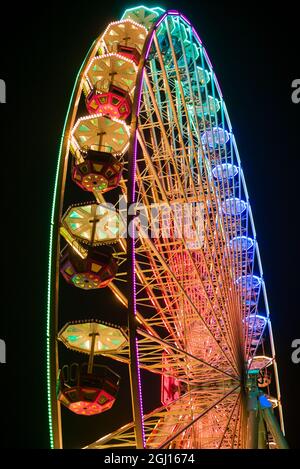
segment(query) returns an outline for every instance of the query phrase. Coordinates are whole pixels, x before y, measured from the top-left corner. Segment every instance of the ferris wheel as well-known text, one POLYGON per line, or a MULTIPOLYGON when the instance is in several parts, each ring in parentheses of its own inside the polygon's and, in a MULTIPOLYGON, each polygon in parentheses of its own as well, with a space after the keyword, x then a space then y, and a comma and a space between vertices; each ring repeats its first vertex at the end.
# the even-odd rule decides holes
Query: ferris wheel
POLYGON ((126 10, 121 20, 112 22, 93 44, 80 68, 71 97, 60 146, 51 219, 47 321, 47 382, 50 438, 53 449, 71 446, 97 449, 112 448, 190 449, 203 448, 286 448, 279 381, 266 291, 251 207, 236 142, 220 87, 205 48, 190 21, 178 11, 141 7, 126 10), (76 443, 70 442, 69 428, 75 428, 76 443), (91 425, 95 428, 95 436, 91 439, 91 425))

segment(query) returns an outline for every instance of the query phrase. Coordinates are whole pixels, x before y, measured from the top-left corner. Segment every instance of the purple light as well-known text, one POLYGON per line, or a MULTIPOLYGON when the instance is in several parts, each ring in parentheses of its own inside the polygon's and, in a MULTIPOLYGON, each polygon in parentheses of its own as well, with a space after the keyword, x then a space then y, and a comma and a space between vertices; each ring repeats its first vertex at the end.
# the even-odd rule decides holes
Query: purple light
POLYGON ((180 16, 185 22, 191 26, 191 22, 189 21, 185 15, 181 14, 180 15, 180 16))
POLYGON ((208 55, 204 47, 204 55, 208 64, 213 71, 213 67, 208 55))
POLYGON ((176 10, 168 10, 167 14, 170 15, 179 15, 179 12, 176 10))
MULTIPOLYGON (((162 17, 156 24, 156 28, 159 26, 166 17, 167 15, 167 13, 165 13, 162 17)), ((151 40, 150 43, 151 45, 151 40)))
POLYGON ((202 41, 194 27, 192 27, 192 31, 194 35, 200 44, 202 45, 202 41))
MULTIPOLYGON (((132 183, 133 187, 132 202, 133 204, 135 201, 135 172, 137 156, 137 129, 135 129, 134 139, 133 162, 132 183)), ((137 338, 136 338, 137 374, 138 388, 139 396, 139 400, 141 416, 143 417, 143 405, 141 389, 141 382, 139 364, 139 354, 137 338)), ((132 269, 133 275, 132 279, 133 297, 133 311, 135 318, 137 314, 136 305, 136 290, 135 267, 135 252, 133 248, 132 253, 132 269)), ((143 73, 142 73, 138 95, 137 117, 138 116, 140 107, 142 92, 141 94, 143 79, 143 73)), ((135 240, 134 237, 134 223, 131 224, 132 234, 130 232, 131 238, 130 242, 132 242, 134 247, 135 240)), ((145 447, 145 438, 143 422, 142 423, 142 432, 143 444, 145 447)))
MULTIPOLYGON (((132 270, 133 274, 132 278, 133 298, 133 312, 135 319, 137 315, 136 304, 136 289, 135 266, 135 256, 134 245, 135 241, 134 236, 134 223, 132 223, 131 228, 132 232, 130 233, 131 237, 130 243, 131 241, 133 243, 132 258, 132 270)), ((132 182, 132 198, 131 202, 134 203, 135 201, 135 187, 136 181, 135 179, 137 155, 137 125, 134 132, 133 157, 133 161, 131 178, 132 182)), ((141 381, 139 363, 139 354, 137 336, 136 339, 136 354, 137 376, 139 397, 140 411, 143 420, 144 413, 143 412, 143 404, 141 388, 141 381)), ((138 92, 137 99, 137 106, 136 117, 138 118, 141 103, 143 82, 144 78, 144 67, 141 73, 138 92)), ((145 61, 148 57, 153 40, 155 30, 153 30, 149 39, 149 43, 146 50, 145 57, 145 61)), ((143 421, 142 422, 142 432, 143 446, 145 447, 146 444, 145 437, 143 421)))
MULTIPOLYGON (((139 115, 141 102, 141 91, 139 97, 138 101, 137 112, 137 116, 139 115)), ((144 78, 144 68, 142 69, 141 80, 141 88, 142 90, 142 86, 144 78)), ((137 134, 135 137, 135 144, 134 149, 135 155, 137 152, 137 134)), ((134 200, 132 201, 135 201, 135 191, 133 195, 134 200)), ((136 162, 136 159, 135 160, 136 162)), ((135 181, 134 182, 135 184, 135 181)))
POLYGON ((214 80, 216 84, 216 86, 218 90, 220 97, 223 98, 223 97, 220 85, 219 84, 218 80, 215 74, 214 75, 214 80))
MULTIPOLYGON (((153 40, 155 30, 153 30, 150 37, 145 56, 145 60, 147 60, 153 40)), ((141 91, 140 89, 139 93, 140 93, 139 97, 139 101, 140 101, 141 91)), ((143 78, 142 76, 141 83, 143 82, 143 78)))
MULTIPOLYGON (((143 409, 143 404, 142 393, 141 384, 140 369, 138 365, 137 369, 138 377, 138 387, 140 402, 141 413, 144 418, 143 409)), ((146 446, 146 442, 144 430, 144 422, 142 422, 142 435, 144 448, 146 446)), ((137 356, 138 354, 138 341, 136 336, 136 344, 137 356)))

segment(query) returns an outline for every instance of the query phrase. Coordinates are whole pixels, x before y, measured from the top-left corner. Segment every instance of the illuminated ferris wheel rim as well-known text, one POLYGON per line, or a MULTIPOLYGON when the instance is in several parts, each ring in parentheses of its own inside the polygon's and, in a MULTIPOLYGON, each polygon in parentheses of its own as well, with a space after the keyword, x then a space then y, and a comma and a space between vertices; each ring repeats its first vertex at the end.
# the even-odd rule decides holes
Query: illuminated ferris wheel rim
MULTIPOLYGON (((132 108, 131 132, 129 143, 129 171, 131 182, 129 186, 129 203, 134 203, 136 200, 136 178, 137 156, 138 134, 138 116, 140 111, 145 65, 152 47, 156 31, 166 18, 171 17, 178 17, 191 28, 193 35, 202 47, 202 43, 198 35, 188 19, 176 10, 169 10, 161 15, 151 27, 148 32, 139 64, 138 69, 136 90, 134 96, 132 108)), ((60 150, 60 161, 64 151, 68 154, 69 144, 69 130, 74 127, 76 106, 82 91, 83 83, 83 78, 92 63, 96 59, 95 54, 97 52, 101 38, 92 47, 88 54, 86 59, 80 70, 73 92, 65 125, 60 150)), ((247 249, 251 249, 253 245, 259 259, 260 281, 265 299, 266 309, 267 314, 265 318, 270 327, 269 318, 269 313, 265 288, 260 260, 258 245, 256 241, 254 225, 242 169, 238 160, 241 178, 243 182, 246 196, 245 202, 253 229, 254 239, 244 236, 236 237, 247 243, 247 249)), ((228 133, 233 141, 233 145, 236 146, 234 137, 220 88, 214 73, 209 59, 203 47, 203 52, 208 65, 224 109, 229 132, 228 133)), ((132 261, 132 296, 131 300, 134 313, 136 317, 135 290, 136 292, 136 278, 134 274, 135 255, 134 240, 130 246, 131 241, 129 239, 128 254, 132 261)), ((57 204, 54 203, 52 213, 50 249, 50 257, 52 252, 53 234, 54 227, 57 223, 56 216, 57 204)), ((59 186, 59 177, 63 179, 58 166, 54 200, 59 196, 58 192, 59 186)), ((138 355, 136 355, 137 377, 137 382, 136 393, 140 389, 139 376, 138 355)), ((65 179, 62 184, 62 188, 59 205, 60 214, 62 210, 62 199, 64 191, 65 179)), ((50 318, 48 309, 48 345, 50 340, 50 318)), ((50 307, 51 299, 51 294, 49 289, 48 296, 48 307, 50 307)), ((237 211, 238 203, 234 202, 234 213, 237 211)), ((49 376, 50 370, 48 361, 48 384, 50 389, 49 376)), ((50 259, 50 277, 51 279, 52 262, 50 259)), ((233 177, 236 173, 235 167, 232 167, 233 177)), ((141 396, 136 396, 136 400, 140 402, 141 396)), ((230 201, 230 215, 232 212, 232 205, 230 201)), ((209 142, 210 137, 215 138, 211 135, 207 137, 209 142)), ((222 167, 221 172, 228 168, 222 167)), ((226 214, 226 210, 223 204, 223 210, 226 214)), ((142 420, 142 410, 141 410, 140 420, 142 420)), ((221 132, 217 129, 218 137, 221 132)), ((134 23, 131 19, 126 21, 134 23)), ((242 278, 239 283, 244 283, 242 278)), ((122 21, 113 23, 114 24, 121 23, 122 21)), ((251 275, 251 279, 256 277, 251 275)), ((239 203, 242 200, 237 199, 239 203)), ((280 397, 280 390, 278 394, 280 397)))

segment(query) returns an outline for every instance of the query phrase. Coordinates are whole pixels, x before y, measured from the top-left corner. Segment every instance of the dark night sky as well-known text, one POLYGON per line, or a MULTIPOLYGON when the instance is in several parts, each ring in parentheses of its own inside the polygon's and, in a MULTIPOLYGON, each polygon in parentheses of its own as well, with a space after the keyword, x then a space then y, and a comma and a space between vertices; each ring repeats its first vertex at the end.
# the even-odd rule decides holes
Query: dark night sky
MULTIPOLYGON (((48 442, 45 377, 45 317, 49 220, 59 140, 73 83, 79 67, 90 45, 110 21, 121 17, 124 7, 136 4, 113 1, 66 2, 42 4, 37 11, 29 4, 18 7, 12 5, 7 13, 7 25, 1 32, 0 78, 5 79, 7 86, 7 104, 0 107, 0 114, 5 123, 1 125, 2 155, 2 198, 5 202, 1 225, 4 236, 2 247, 5 263, 3 286, 5 298, 1 314, 6 320, 0 334, 7 344, 7 364, 0 367, 2 400, 1 419, 6 436, 5 447, 32 448, 47 448, 48 442), (14 8, 18 8, 18 18, 14 14, 14 8)), ((286 1, 282 7, 272 2, 272 8, 261 2, 213 2, 205 0, 198 2, 186 1, 142 2, 146 5, 179 9, 191 19, 207 49, 223 92, 239 148, 254 215, 270 303, 282 391, 287 437, 292 447, 299 447, 299 366, 291 362, 291 340, 300 337, 298 293, 298 237, 299 227, 298 204, 298 177, 300 106, 291 102, 291 81, 300 76, 298 25, 294 2, 286 1)))

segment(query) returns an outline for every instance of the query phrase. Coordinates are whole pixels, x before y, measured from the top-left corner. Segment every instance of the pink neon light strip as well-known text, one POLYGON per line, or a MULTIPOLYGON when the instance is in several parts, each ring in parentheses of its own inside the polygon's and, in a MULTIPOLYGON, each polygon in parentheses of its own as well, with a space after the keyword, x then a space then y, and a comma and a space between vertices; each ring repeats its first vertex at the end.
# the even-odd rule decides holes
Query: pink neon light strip
MULTIPOLYGON (((133 168, 132 179, 133 189, 132 202, 135 203, 135 186, 136 182, 135 177, 135 172, 137 157, 137 130, 135 130, 134 140, 133 163, 133 168)), ((139 391, 140 407, 141 414, 143 417, 143 405, 141 385, 141 381, 139 365, 139 361, 138 342, 136 337, 137 364, 138 384, 139 391)), ((140 81, 140 86, 138 92, 138 96, 137 115, 138 117, 140 108, 142 95, 142 89, 144 77, 144 71, 143 69, 140 81)), ((136 305, 136 286, 135 275, 133 275, 133 280, 132 284, 133 290, 133 309, 135 318, 137 314, 136 305)), ((154 31, 153 29, 146 52, 145 57, 145 61, 148 58, 153 40, 154 35, 154 31)), ((132 269, 135 274, 135 253, 133 249, 132 264, 132 269)), ((144 426, 142 424, 142 435, 144 447, 146 444, 144 430, 144 426)), ((131 235, 132 237, 131 242, 135 243, 134 242, 134 223, 132 223, 132 231, 131 235)))
MULTIPOLYGON (((182 14, 181 14, 176 10, 169 10, 158 22, 155 27, 151 35, 145 56, 145 60, 147 60, 149 55, 153 40, 155 30, 164 20, 168 15, 175 15, 179 16, 188 24, 192 27, 192 32, 198 41, 202 46, 202 42, 197 32, 188 19, 182 14)), ((135 172, 137 157, 137 130, 135 130, 134 139, 133 164, 133 170, 132 179, 133 189, 132 202, 135 203, 135 172)), ((139 366, 139 362, 138 341, 136 337, 137 364, 138 384, 139 394, 141 415, 143 416, 143 403, 141 387, 141 379, 139 366)), ((138 94, 137 117, 139 113, 140 108, 142 95, 142 89, 144 77, 144 69, 142 72, 138 94)), ((134 316, 136 317, 137 313, 136 306, 136 284, 135 275, 133 275, 133 302, 134 316)), ((133 272, 135 272, 135 253, 133 249, 132 266, 133 272)), ((142 424, 142 435, 144 447, 146 445, 145 438, 144 427, 142 424)), ((204 51, 206 60, 212 69, 212 65, 208 56, 205 50, 204 51)), ((132 224, 132 241, 134 244, 134 224, 132 224)))
POLYGON ((202 41, 200 37, 194 27, 192 25, 192 31, 199 43, 202 45, 202 41))
MULTIPOLYGON (((163 22, 167 15, 167 13, 165 13, 157 23, 155 27, 156 28, 163 22)), ((151 45, 151 42, 150 43, 151 45)))
POLYGON ((186 16, 180 13, 180 17, 188 24, 191 26, 191 22, 188 20, 186 16))

